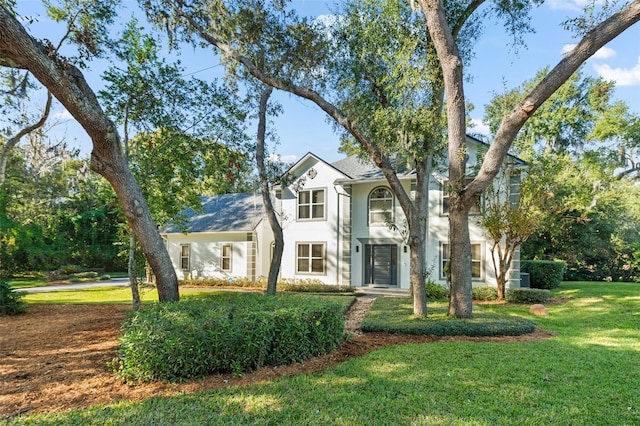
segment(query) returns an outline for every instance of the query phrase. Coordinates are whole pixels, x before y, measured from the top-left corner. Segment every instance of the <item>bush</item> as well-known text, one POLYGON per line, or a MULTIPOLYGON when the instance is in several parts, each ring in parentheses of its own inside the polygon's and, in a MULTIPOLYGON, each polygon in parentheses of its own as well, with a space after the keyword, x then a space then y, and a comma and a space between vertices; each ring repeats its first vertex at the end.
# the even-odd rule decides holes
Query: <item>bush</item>
POLYGON ((522 260, 520 268, 521 272, 528 273, 530 274, 530 282, 531 288, 546 289, 551 289, 559 287, 562 281, 566 267, 566 263, 559 261, 526 260, 525 260, 522 260))
POLYGON ((472 296, 473 300, 484 301, 488 301, 497 300, 498 296, 497 289, 493 287, 484 285, 486 286, 472 286, 472 296))
POLYGON ((507 290, 505 297, 507 301, 511 303, 524 304, 536 304, 540 303, 543 304, 548 302, 550 298, 550 291, 545 289, 517 288, 511 288, 507 290))
POLYGON ((111 364, 119 377, 127 381, 150 381, 163 380, 172 381, 205 376, 214 372, 230 372, 238 374, 256 369, 264 365, 277 365, 303 361, 311 357, 325 354, 337 347, 342 341, 344 328, 343 307, 340 303, 297 295, 284 295, 270 296, 259 293, 243 293, 239 294, 222 294, 204 299, 189 299, 176 303, 160 303, 133 313, 126 323, 121 338, 120 357, 111 364))
MULTIPOLYGON (((284 279, 277 282, 277 291, 288 292, 329 293, 354 293, 354 286, 344 285, 338 285, 326 284, 321 281, 316 279, 296 280, 288 280, 284 279)), ((245 277, 201 277, 203 278, 184 279, 179 282, 180 285, 189 286, 227 287, 252 288, 266 289, 267 285, 266 278, 259 281, 252 281, 245 277)))
POLYGON ((24 293, 15 292, 11 286, 6 282, 0 280, 0 315, 14 315, 26 312, 28 308, 27 303, 22 300, 24 293))
POLYGON ((445 299, 449 297, 449 290, 445 287, 429 279, 425 284, 426 295, 427 299, 434 300, 445 299))
POLYGON ((433 302, 429 304, 427 318, 417 318, 413 316, 412 303, 411 298, 401 297, 377 297, 360 326, 363 331, 374 332, 403 333, 421 335, 454 336, 460 335, 471 336, 491 336, 520 335, 533 332, 535 325, 532 321, 519 317, 496 314, 485 311, 478 307, 474 307, 474 314, 472 319, 457 319, 447 315, 448 307, 446 302, 433 302))

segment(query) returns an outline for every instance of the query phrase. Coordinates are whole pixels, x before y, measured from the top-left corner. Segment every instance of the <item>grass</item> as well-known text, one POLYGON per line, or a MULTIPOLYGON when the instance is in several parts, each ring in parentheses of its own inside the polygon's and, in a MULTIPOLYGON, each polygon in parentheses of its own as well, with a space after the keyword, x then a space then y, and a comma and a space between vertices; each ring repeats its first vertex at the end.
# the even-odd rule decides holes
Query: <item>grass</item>
POLYGON ((487 425, 640 425, 640 285, 616 283, 564 283, 552 296, 571 297, 566 302, 548 306, 550 314, 547 318, 528 315, 528 306, 510 305, 484 305, 485 311, 532 319, 542 328, 556 332, 557 336, 550 340, 521 343, 501 343, 447 342, 389 347, 335 366, 321 373, 288 377, 242 389, 236 388, 152 399, 139 403, 122 403, 63 414, 42 415, 16 419, 15 424, 114 425, 206 425, 210 424, 229 425, 487 425))
POLYGON ((535 325, 533 321, 516 316, 507 316, 501 313, 489 312, 478 306, 474 307, 474 314, 472 319, 461 319, 448 317, 448 303, 444 301, 431 301, 428 305, 427 318, 419 318, 414 316, 412 299, 405 297, 385 297, 377 298, 365 318, 361 327, 363 331, 376 331, 411 334, 420 334, 446 336, 460 335, 475 336, 520 335, 533 332, 535 325))

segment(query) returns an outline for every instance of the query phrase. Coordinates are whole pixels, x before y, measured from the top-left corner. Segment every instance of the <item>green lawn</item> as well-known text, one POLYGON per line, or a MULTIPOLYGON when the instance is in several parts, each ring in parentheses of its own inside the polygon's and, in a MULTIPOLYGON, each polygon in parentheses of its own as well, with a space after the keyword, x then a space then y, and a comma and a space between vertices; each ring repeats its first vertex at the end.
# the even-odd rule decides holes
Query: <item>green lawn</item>
POLYGON ((640 425, 640 285, 609 283, 565 283, 553 295, 571 297, 565 303, 549 306, 549 317, 532 317, 525 306, 485 306, 484 310, 533 319, 539 327, 556 332, 557 336, 551 340, 522 343, 494 343, 452 342, 408 345, 386 348, 336 366, 322 373, 289 377, 243 389, 233 388, 165 398, 154 398, 141 403, 124 403, 71 413, 20 418, 14 424, 144 425, 434 425, 640 425))

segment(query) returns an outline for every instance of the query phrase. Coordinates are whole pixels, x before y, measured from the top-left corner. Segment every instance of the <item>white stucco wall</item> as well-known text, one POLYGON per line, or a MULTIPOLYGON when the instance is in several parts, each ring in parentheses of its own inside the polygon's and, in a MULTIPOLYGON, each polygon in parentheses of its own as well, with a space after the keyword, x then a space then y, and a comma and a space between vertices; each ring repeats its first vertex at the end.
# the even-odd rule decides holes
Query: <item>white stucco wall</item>
MULTIPOLYGON (((404 237, 400 231, 391 229, 385 225, 368 225, 368 201, 371 191, 379 187, 389 188, 386 181, 361 183, 352 185, 352 221, 353 225, 351 238, 352 242, 351 248, 352 270, 352 285, 357 286, 365 285, 365 244, 391 244, 397 246, 397 281, 399 287, 408 289, 410 285, 410 256, 408 248, 405 254, 405 244, 404 237)), ((401 231, 406 225, 406 219, 401 207, 394 196, 394 223, 401 231)), ((410 181, 409 180, 402 182, 406 191, 410 192, 410 181)))
POLYGON ((203 233, 181 234, 165 234, 168 252, 179 279, 186 279, 189 275, 194 278, 201 277, 223 276, 238 277, 247 277, 248 273, 247 266, 249 244, 246 232, 238 233, 229 232, 225 233, 203 233), (232 247, 231 270, 227 272, 222 271, 220 258, 221 248, 224 243, 230 243, 232 247), (180 266, 181 250, 182 245, 190 245, 190 271, 183 271, 180 266))
POLYGON ((292 183, 281 190, 282 221, 283 233, 285 244, 281 269, 281 277, 291 279, 316 279, 327 284, 336 284, 339 280, 338 276, 340 259, 338 247, 339 211, 338 196, 334 184, 335 180, 345 176, 327 164, 310 156, 297 165, 296 169, 292 170, 294 178, 292 183), (296 267, 297 243, 325 243, 326 256, 325 273, 298 273, 296 267), (325 217, 321 219, 297 219, 297 190, 324 189, 325 197, 325 217), (316 173, 313 178, 307 173, 313 168, 316 173))

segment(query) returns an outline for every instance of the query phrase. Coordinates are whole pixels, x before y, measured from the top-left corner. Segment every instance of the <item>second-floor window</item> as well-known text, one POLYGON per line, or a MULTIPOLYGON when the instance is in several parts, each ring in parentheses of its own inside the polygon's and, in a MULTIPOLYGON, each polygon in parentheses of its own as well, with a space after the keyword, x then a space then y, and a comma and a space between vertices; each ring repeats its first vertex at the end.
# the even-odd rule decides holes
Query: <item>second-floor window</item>
POLYGON ((311 189, 309 190, 302 190, 298 192, 298 219, 302 220, 325 219, 325 189, 311 189))
POLYGON ((393 196, 391 192, 388 188, 380 187, 375 189, 369 194, 368 209, 368 221, 369 225, 384 225, 388 222, 393 222, 393 196))
MULTIPOLYGON (((442 215, 449 215, 449 197, 450 199, 449 193, 450 189, 446 181, 442 186, 442 215)), ((482 202, 482 198, 478 196, 477 202, 472 206, 470 210, 470 214, 479 214, 482 202)), ((465 179, 465 185, 469 183, 472 179, 465 179)))

